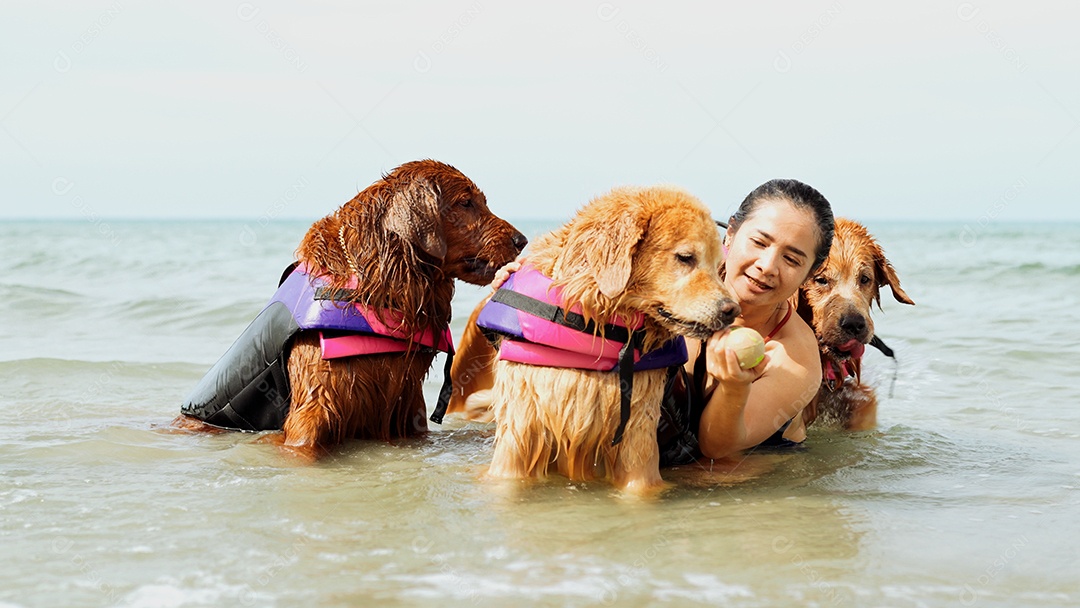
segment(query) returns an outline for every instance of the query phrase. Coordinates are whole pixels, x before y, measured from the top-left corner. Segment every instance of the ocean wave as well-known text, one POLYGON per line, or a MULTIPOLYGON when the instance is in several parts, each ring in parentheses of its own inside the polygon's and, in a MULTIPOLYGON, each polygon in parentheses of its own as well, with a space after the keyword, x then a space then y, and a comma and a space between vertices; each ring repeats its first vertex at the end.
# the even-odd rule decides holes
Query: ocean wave
POLYGON ((199 364, 178 361, 170 362, 138 362, 115 360, 96 360, 69 359, 46 357, 29 357, 0 361, 0 375, 7 375, 11 377, 20 376, 24 377, 45 374, 67 376, 74 374, 85 373, 93 374, 102 372, 131 374, 135 376, 185 374, 203 367, 199 364))
POLYGON ((131 300, 112 306, 112 314, 123 315, 128 318, 139 321, 168 323, 173 329, 190 329, 198 327, 242 328, 254 318, 266 303, 255 299, 234 299, 227 302, 187 298, 180 299, 168 297, 149 297, 136 300, 131 300))
POLYGON ((31 440, 30 431, 41 434, 40 438, 53 437, 83 436, 91 430, 114 425, 146 424, 175 416, 182 399, 206 370, 206 366, 183 362, 151 363, 120 361, 93 361, 50 358, 26 358, 0 361, 0 405, 7 425, 0 427, 0 437, 19 441, 31 440))
MULTIPOLYGON (((932 284, 944 282, 954 287, 956 283, 972 284, 984 283, 991 284, 1010 279, 1023 279, 1034 284, 1046 277, 1072 277, 1080 275, 1080 263, 1035 261, 1021 262, 1004 259, 985 259, 976 261, 959 260, 958 264, 953 265, 939 264, 935 267, 914 269, 918 276, 924 280, 929 279, 932 284)), ((908 277, 913 269, 905 268, 900 270, 902 276, 908 277)), ((907 279, 904 284, 909 290, 912 283, 907 279)))
POLYGON ((86 296, 74 291, 60 287, 37 285, 13 284, 0 284, 0 300, 12 308, 23 307, 31 307, 35 310, 39 310, 43 306, 49 307, 56 306, 68 307, 82 303, 86 296))
POLYGON ((1075 276, 1080 275, 1080 264, 1076 263, 1068 264, 1051 264, 1039 262, 1027 263, 1020 264, 1013 268, 1006 269, 1006 271, 1021 272, 1026 274, 1037 273, 1044 273, 1063 276, 1075 276))

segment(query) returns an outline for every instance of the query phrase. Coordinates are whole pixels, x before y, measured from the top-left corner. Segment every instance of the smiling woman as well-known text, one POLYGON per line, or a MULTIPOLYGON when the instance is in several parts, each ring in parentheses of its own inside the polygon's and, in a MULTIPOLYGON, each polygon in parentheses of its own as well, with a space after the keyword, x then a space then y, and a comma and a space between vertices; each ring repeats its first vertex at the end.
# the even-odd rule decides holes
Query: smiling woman
POLYGON ((725 284, 739 304, 741 312, 734 325, 753 329, 766 338, 766 357, 753 368, 742 369, 736 350, 724 341, 728 332, 718 332, 705 342, 689 341, 690 359, 682 373, 675 376, 663 410, 667 424, 660 424, 661 452, 666 464, 683 464, 699 457, 720 458, 757 445, 796 445, 804 439, 806 432, 799 414, 816 393, 820 380, 820 365, 815 334, 798 315, 793 315, 792 296, 829 254, 834 226, 830 203, 812 187, 794 180, 771 180, 751 192, 730 219, 724 239, 726 257, 722 272, 725 284))

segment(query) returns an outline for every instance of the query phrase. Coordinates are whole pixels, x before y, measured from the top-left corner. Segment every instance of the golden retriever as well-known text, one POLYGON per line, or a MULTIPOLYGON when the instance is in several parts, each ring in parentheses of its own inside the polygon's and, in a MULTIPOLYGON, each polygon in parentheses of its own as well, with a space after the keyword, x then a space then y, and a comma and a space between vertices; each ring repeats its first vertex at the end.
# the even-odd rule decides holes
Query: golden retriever
POLYGON ((804 420, 808 424, 817 420, 821 423, 850 430, 866 430, 876 426, 877 402, 874 390, 861 382, 861 358, 864 347, 874 336, 874 325, 871 316, 871 304, 876 302, 880 308, 880 287, 889 286, 896 301, 910 305, 915 304, 901 287, 896 272, 880 246, 863 225, 845 218, 836 218, 834 239, 829 255, 819 270, 800 288, 798 312, 816 332, 821 351, 823 379, 818 395, 804 411, 804 420))
MULTIPOLYGON (((678 335, 703 339, 731 324, 739 310, 719 279, 722 252, 719 234, 707 208, 691 195, 673 187, 619 188, 586 204, 566 225, 538 239, 525 262, 552 280, 562 291, 564 309, 579 307, 582 315, 599 326, 617 320, 627 321, 636 316, 644 318, 643 352, 649 352, 678 335)), ((634 372, 629 417, 621 442, 612 445, 621 421, 619 373, 543 366, 500 360, 494 362, 490 404, 496 424, 494 452, 488 474, 495 478, 518 479, 544 477, 551 468, 575 481, 607 477, 619 488, 632 493, 650 493, 661 487, 656 429, 666 377, 665 369, 634 372)), ((486 368, 480 359, 464 367, 482 375, 486 368)), ((469 396, 457 389, 458 401, 469 396)))
MULTIPOLYGON (((203 420, 219 426, 251 430, 282 429, 281 443, 311 457, 349 438, 390 439, 418 434, 427 430, 422 384, 436 351, 414 343, 412 337, 429 330, 438 336, 449 325, 455 278, 480 285, 490 282, 498 268, 514 259, 528 241, 518 230, 489 211, 484 194, 467 176, 451 166, 431 159, 404 163, 358 194, 332 214, 314 223, 297 248, 297 260, 309 272, 310 280, 324 286, 336 306, 388 312, 396 332, 409 337, 407 351, 325 359, 321 342, 326 332, 302 329, 290 337, 283 350, 288 385, 279 391, 270 379, 257 389, 266 394, 245 412, 234 412, 214 379, 226 379, 240 370, 211 370, 173 424, 187 428, 199 428, 203 420)), ((218 364, 252 359, 244 353, 229 353, 218 364)), ((244 348, 239 340, 232 350, 244 348)))

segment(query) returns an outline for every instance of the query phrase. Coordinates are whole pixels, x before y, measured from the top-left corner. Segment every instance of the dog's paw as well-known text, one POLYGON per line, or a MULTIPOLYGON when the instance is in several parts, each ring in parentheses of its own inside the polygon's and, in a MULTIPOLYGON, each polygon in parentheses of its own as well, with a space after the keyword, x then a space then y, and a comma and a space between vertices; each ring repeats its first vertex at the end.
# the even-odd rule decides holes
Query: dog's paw
POLYGON ((674 485, 663 481, 658 474, 655 477, 647 476, 632 478, 625 481, 620 488, 623 494, 633 497, 640 498, 655 498, 674 485))

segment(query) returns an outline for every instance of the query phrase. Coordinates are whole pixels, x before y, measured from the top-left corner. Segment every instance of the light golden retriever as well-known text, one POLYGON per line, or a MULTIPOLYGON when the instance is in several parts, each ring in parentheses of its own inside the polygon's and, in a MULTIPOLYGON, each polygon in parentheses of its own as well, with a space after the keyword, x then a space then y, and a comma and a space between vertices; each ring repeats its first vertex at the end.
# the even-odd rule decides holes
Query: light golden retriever
MULTIPOLYGON (((718 230, 707 208, 691 195, 673 187, 619 188, 588 203, 569 223, 537 240, 526 261, 561 287, 566 309, 579 305, 582 315, 600 325, 619 319, 625 322, 639 314, 644 316, 643 352, 649 352, 678 335, 703 339, 731 324, 740 310, 719 280, 722 252, 718 230)), ((496 424, 494 452, 489 472, 490 477, 517 479, 543 477, 551 468, 575 481, 607 477, 619 488, 640 495, 662 488, 656 429, 666 376, 666 369, 634 372, 630 416, 621 442, 612 445, 620 419, 620 382, 618 373, 532 365, 498 360, 493 365, 493 385, 488 395, 496 424)), ((463 356, 466 375, 488 373, 482 347, 479 359, 463 356)), ((454 387, 458 403, 470 397, 459 387, 454 387)))
POLYGON ((880 246, 863 225, 845 218, 836 218, 834 238, 829 256, 818 271, 800 288, 798 313, 813 327, 819 342, 824 377, 818 395, 804 411, 804 420, 851 430, 866 430, 876 426, 877 400, 873 388, 861 382, 861 358, 864 347, 874 338, 874 325, 871 316, 871 304, 876 302, 880 309, 880 287, 889 286, 896 301, 910 305, 915 304, 901 287, 896 272, 880 246))

